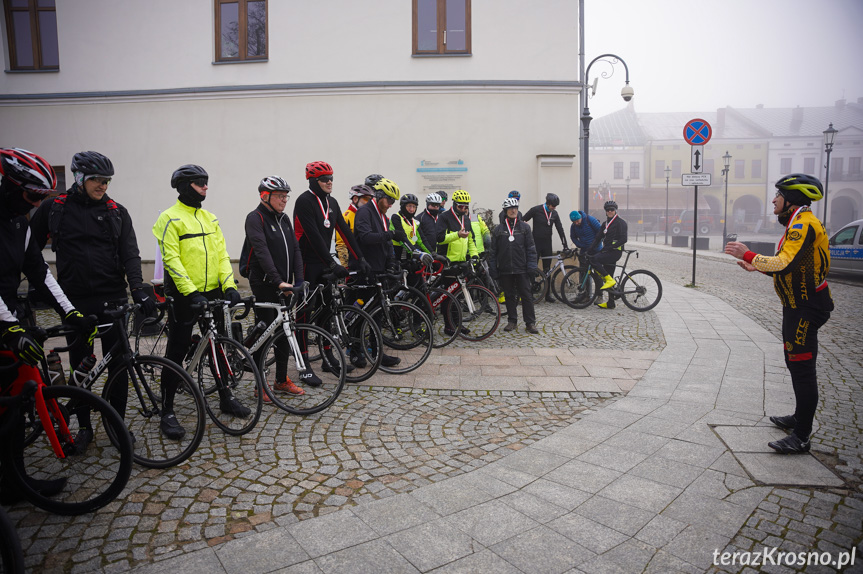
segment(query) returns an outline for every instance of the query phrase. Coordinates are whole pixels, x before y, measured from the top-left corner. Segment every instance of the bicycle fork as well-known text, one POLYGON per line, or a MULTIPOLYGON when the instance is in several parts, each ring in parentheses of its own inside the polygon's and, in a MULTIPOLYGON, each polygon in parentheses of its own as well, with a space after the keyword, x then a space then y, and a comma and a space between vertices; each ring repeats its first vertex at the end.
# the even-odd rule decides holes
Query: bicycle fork
MULTIPOLYGON (((40 419, 47 436, 57 457, 61 459, 66 458, 66 454, 61 445, 54 428, 53 425, 49 424, 50 418, 49 409, 42 392, 42 386, 36 388, 35 397, 35 406, 40 419)), ((51 401, 50 408, 64 441, 71 441, 71 434, 63 416, 56 401, 51 401)))

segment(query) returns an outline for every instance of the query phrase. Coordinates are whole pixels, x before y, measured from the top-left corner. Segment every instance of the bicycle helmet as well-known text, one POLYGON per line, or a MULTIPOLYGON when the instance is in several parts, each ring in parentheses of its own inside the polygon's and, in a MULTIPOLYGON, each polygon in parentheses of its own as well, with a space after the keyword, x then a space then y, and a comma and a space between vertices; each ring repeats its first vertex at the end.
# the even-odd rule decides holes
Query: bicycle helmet
POLYGON ((173 172, 171 180, 171 187, 177 189, 181 183, 190 182, 197 179, 202 178, 208 179, 208 173, 200 166, 192 164, 187 164, 182 166, 173 172))
POLYGON ((454 192, 452 198, 452 202, 457 203, 470 204, 471 200, 471 196, 467 191, 459 189, 454 192))
POLYGON ((558 196, 556 194, 552 193, 548 193, 546 196, 546 203, 554 207, 558 206, 560 204, 560 200, 558 196))
POLYGON ((110 159, 100 153, 93 151, 87 151, 78 153, 74 155, 70 166, 71 171, 83 174, 85 176, 98 176, 111 177, 115 173, 113 165, 110 159))
POLYGON ((258 191, 262 193, 266 192, 269 193, 277 191, 282 191, 290 193, 291 189, 288 183, 284 179, 279 176, 268 176, 262 179, 258 187, 258 191))
POLYGON ((513 190, 509 192, 507 197, 510 198, 514 198, 520 200, 521 195, 519 191, 515 190, 513 190))
POLYGON ((375 194, 373 189, 367 185, 356 185, 351 187, 349 194, 349 198, 368 196, 374 196, 375 194))
POLYGON ((812 201, 817 201, 823 199, 823 187, 819 179, 809 175, 797 173, 793 173, 780 178, 775 185, 778 191, 785 199, 788 203, 799 206, 806 205, 810 205, 812 201))
POLYGON ((388 197, 394 200, 399 200, 400 196, 400 190, 397 184, 385 178, 383 178, 377 182, 374 187, 375 191, 375 197, 378 199, 388 197))
POLYGON ((0 149, 0 175, 30 192, 47 196, 56 189, 57 178, 53 169, 45 159, 27 150, 19 148, 0 149))
POLYGON ((377 174, 371 174, 366 177, 364 184, 372 189, 380 180, 384 179, 384 176, 377 174))
POLYGON ((576 210, 575 210, 570 213, 570 220, 573 222, 580 220, 582 217, 580 212, 576 210))
POLYGON ((441 190, 437 192, 440 197, 441 197, 442 201, 442 203, 446 202, 448 199, 448 195, 445 191, 441 190))
POLYGON ((511 207, 519 207, 519 199, 514 197, 508 197, 503 201, 502 208, 506 210, 511 207))
POLYGON ((604 207, 604 211, 612 210, 617 211, 618 209, 618 204, 614 201, 609 201, 605 202, 604 207))
POLYGON ((315 178, 326 175, 333 175, 333 169, 331 165, 322 161, 316 161, 307 164, 305 170, 307 180, 313 178, 315 178))
POLYGON ((413 204, 416 206, 418 206, 419 201, 416 195, 408 193, 402 196, 400 200, 400 207, 404 208, 408 204, 413 204))
POLYGON ((443 201, 439 193, 429 193, 426 197, 426 204, 439 204, 443 201))

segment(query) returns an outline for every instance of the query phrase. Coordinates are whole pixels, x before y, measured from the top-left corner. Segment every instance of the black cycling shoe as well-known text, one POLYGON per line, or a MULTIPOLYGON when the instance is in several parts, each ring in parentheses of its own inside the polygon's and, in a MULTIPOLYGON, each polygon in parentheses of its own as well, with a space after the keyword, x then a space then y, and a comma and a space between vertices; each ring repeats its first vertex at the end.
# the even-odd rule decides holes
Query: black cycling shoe
POLYGON ((517 325, 515 322, 508 322, 507 326, 503 329, 505 333, 506 332, 510 332, 516 329, 517 325))
POLYGON ((322 385, 323 381, 315 374, 311 368, 299 372, 299 381, 304 384, 313 387, 318 387, 322 385))
MULTIPOLYGON (((324 372, 330 373, 334 374, 338 376, 339 375, 337 364, 337 362, 334 357, 332 357, 323 362, 321 369, 324 372)), ((354 370, 354 366, 347 362, 346 361, 345 366, 346 373, 350 373, 354 370)))
POLYGON ((769 419, 775 426, 786 431, 792 431, 796 427, 797 421, 795 415, 789 415, 787 416, 771 416, 769 419))
POLYGON ((793 433, 780 440, 768 443, 768 446, 781 454, 803 454, 809 452, 810 448, 810 441, 808 438, 804 441, 793 433))
POLYGON ((224 397, 220 399, 220 409, 223 413, 235 416, 236 417, 245 418, 251 415, 251 409, 243 405, 235 396, 232 395, 228 397, 224 397))
POLYGON ((361 352, 350 352, 350 361, 353 366, 359 369, 363 369, 367 367, 367 362, 365 358, 361 352))
POLYGON ((161 418, 160 427, 162 434, 167 438, 173 440, 181 440, 185 435, 185 429, 181 426, 173 412, 164 412, 161 418))
POLYGON ((81 428, 74 437, 75 455, 86 453, 87 448, 93 439, 93 433, 92 429, 86 428, 81 428))
POLYGON ((398 365, 401 361, 400 357, 395 357, 384 354, 381 361, 381 365, 385 367, 393 367, 398 365))

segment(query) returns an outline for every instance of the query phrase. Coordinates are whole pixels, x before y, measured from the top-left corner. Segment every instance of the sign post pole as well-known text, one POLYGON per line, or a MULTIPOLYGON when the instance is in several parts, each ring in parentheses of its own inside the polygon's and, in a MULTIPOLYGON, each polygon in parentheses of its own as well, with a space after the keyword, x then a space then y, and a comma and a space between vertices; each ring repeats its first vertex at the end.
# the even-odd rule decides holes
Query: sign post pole
POLYGON ((696 280, 696 260, 697 262, 696 254, 698 219, 698 188, 697 184, 694 188, 694 203, 693 226, 692 266, 692 277, 691 286, 695 288, 696 280))
POLYGON ((712 135, 712 128, 706 120, 696 118, 686 123, 684 127, 683 134, 685 141, 692 146, 691 155, 692 160, 691 173, 683 175, 682 184, 694 186, 694 202, 692 244, 692 275, 691 288, 696 286, 696 260, 697 232, 699 220, 698 209, 698 185, 711 185, 711 173, 703 174, 704 158, 703 154, 704 146, 710 139, 712 135))

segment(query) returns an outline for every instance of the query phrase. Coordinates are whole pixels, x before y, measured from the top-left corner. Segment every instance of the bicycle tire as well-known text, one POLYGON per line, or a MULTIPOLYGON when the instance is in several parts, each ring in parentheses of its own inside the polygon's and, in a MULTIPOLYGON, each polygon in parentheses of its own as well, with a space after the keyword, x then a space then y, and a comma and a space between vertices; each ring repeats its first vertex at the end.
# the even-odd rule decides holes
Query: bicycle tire
POLYGON ((391 374, 402 374, 410 372, 422 366, 429 356, 433 347, 432 325, 430 319, 419 307, 404 301, 393 301, 388 303, 389 308, 388 319, 381 305, 377 305, 369 312, 380 328, 383 340, 381 371, 391 374), (386 365, 387 360, 398 359, 398 364, 386 365))
POLYGON ((621 298, 626 306, 635 311, 644 312, 652 309, 660 302, 662 295, 662 284, 658 277, 652 272, 645 270, 634 270, 636 271, 626 272, 620 286, 621 298))
POLYGON ((168 321, 164 318, 162 323, 158 324, 155 319, 147 317, 141 322, 135 334, 134 333, 135 341, 134 347, 136 352, 141 355, 166 356, 168 332, 168 321))
POLYGON ((467 287, 474 305, 474 312, 469 311, 463 290, 459 291, 456 296, 459 301, 463 317, 463 329, 459 332, 460 337, 466 340, 476 342, 483 341, 492 335, 498 327, 501 319, 501 313, 498 298, 489 290, 483 286, 476 284, 471 284, 467 287))
POLYGON ((118 384, 131 385, 135 391, 129 398, 124 416, 129 432, 133 438, 134 458, 136 463, 149 468, 166 468, 175 466, 189 458, 195 451, 203 438, 205 430, 206 410, 201 393, 187 372, 174 362, 162 357, 140 355, 132 358, 126 368, 111 374, 103 389, 103 397, 109 397, 113 386, 118 384), (168 439, 162 435, 160 427, 163 408, 161 381, 166 370, 171 371, 178 383, 174 399, 173 410, 178 422, 187 432, 181 440, 168 439), (134 378, 129 377, 130 371, 134 378))
POLYGON ((553 272, 549 283, 552 294, 559 302, 564 302, 561 292, 561 286, 565 278, 567 273, 578 266, 573 265, 564 265, 563 270, 559 267, 555 268, 555 271, 553 272))
POLYGON ((336 309, 336 313, 329 311, 322 316, 320 323, 327 326, 327 330, 337 341, 346 354, 346 359, 352 367, 346 375, 346 382, 356 384, 367 380, 378 370, 381 360, 381 354, 376 350, 381 348, 382 335, 377 325, 368 313, 355 305, 341 305, 336 309))
POLYGON ((450 344, 457 339, 462 328, 463 320, 461 308, 456 297, 446 290, 439 288, 429 288, 429 297, 434 313, 432 317, 432 328, 434 332, 433 348, 442 348, 450 344))
POLYGON ((279 330, 261 347, 259 363, 263 377, 264 390, 275 406, 289 413, 302 416, 314 414, 327 408, 335 402, 342 391, 346 381, 345 364, 345 355, 337 340, 325 330, 315 325, 299 323, 295 325, 295 335, 299 343, 304 336, 307 342, 308 358, 307 366, 321 379, 322 385, 314 386, 303 383, 297 376, 299 370, 294 353, 287 340, 285 352, 286 370, 289 378, 302 388, 305 394, 299 396, 275 389, 277 360, 273 360, 280 344, 286 337, 284 330, 279 330))
POLYGON ((263 405, 262 378, 259 369, 251 355, 243 345, 232 338, 223 336, 216 336, 211 346, 207 338, 202 339, 199 344, 207 344, 208 348, 202 353, 194 372, 194 379, 202 393, 207 412, 214 424, 226 433, 233 436, 241 436, 251 431, 259 421, 263 405), (221 408, 222 400, 232 395, 238 403, 249 410, 248 416, 241 416, 225 412, 221 408))
POLYGON ((534 304, 540 303, 545 297, 548 287, 547 280, 542 271, 537 268, 535 268, 528 272, 528 276, 531 293, 534 304))
POLYGON ((590 273, 589 268, 578 267, 568 272, 562 283, 562 288, 561 297, 563 302, 573 309, 583 309, 588 307, 595 301, 599 291, 598 279, 594 274, 590 273))
POLYGON ((4 510, 0 507, 0 565, 4 574, 24 574, 24 557, 19 537, 14 525, 4 510))
POLYGON ((49 440, 47 432, 42 432, 31 444, 24 446, 20 432, 16 432, 17 447, 13 447, 12 462, 18 484, 24 497, 36 506, 54 514, 77 515, 92 512, 103 507, 118 497, 125 487, 130 477, 133 459, 133 445, 121 417, 104 399, 87 390, 72 386, 59 385, 42 388, 42 394, 49 409, 49 416, 64 456, 58 457, 49 440), (64 437, 52 408, 51 403, 63 404, 69 412, 82 407, 101 415, 91 418, 92 440, 84 452, 80 452, 74 443, 74 438, 79 430, 77 416, 66 422, 70 433, 64 437), (41 492, 33 485, 32 480, 44 480, 66 479, 60 491, 50 495, 41 492))

